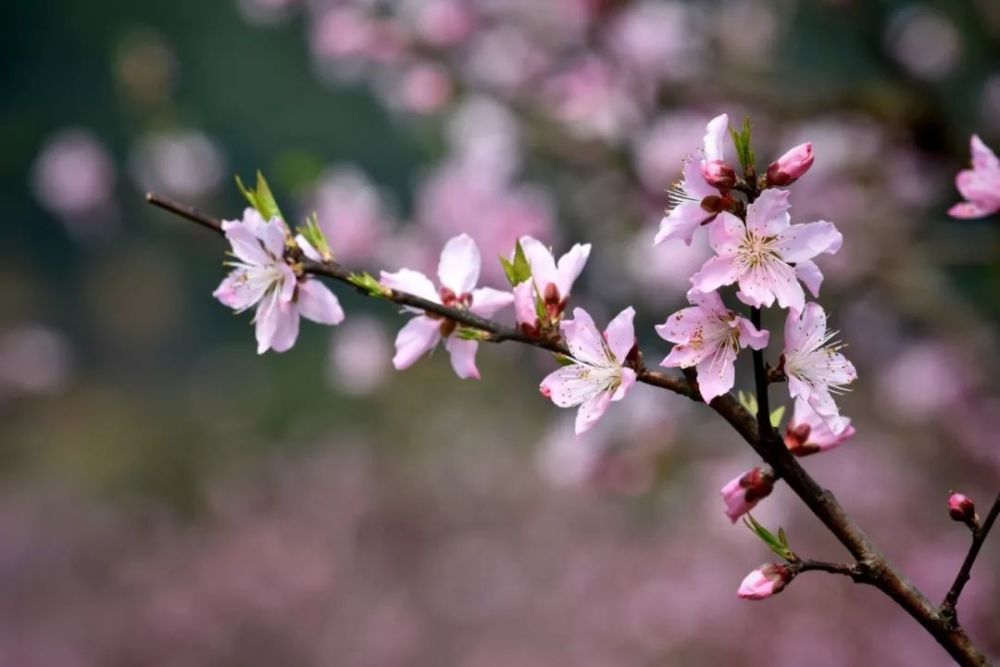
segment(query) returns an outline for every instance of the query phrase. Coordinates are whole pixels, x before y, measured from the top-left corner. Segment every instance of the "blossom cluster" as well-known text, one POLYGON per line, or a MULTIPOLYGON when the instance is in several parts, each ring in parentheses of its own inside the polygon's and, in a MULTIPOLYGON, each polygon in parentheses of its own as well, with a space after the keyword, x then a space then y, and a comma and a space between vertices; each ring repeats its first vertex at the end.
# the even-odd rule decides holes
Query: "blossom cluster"
MULTIPOLYGON (((857 378, 853 364, 844 356, 822 306, 808 298, 819 296, 823 275, 815 259, 839 251, 843 237, 831 221, 792 223, 788 189, 783 189, 805 175, 815 162, 811 143, 789 149, 758 177, 751 153, 749 124, 741 131, 731 130, 725 113, 708 122, 702 148, 684 159, 682 180, 671 189, 672 200, 653 243, 678 238, 689 244, 697 234, 705 234, 714 253, 690 278, 689 306, 670 315, 654 332, 674 346, 659 365, 686 370, 705 404, 733 391, 740 350, 751 348, 759 365, 773 342, 771 332, 762 326, 762 309, 776 308, 784 318, 783 343, 777 364, 766 372, 786 381, 794 409, 783 439, 790 453, 802 457, 834 448, 854 435, 851 420, 842 414, 834 398, 857 378), (735 300, 750 308, 749 320, 727 304, 723 290, 733 287, 735 300), (729 163, 726 147, 731 136, 743 174, 729 163)), ((393 366, 405 370, 443 342, 458 378, 481 378, 476 362, 479 342, 489 340, 492 329, 474 324, 512 306, 515 332, 558 352, 562 365, 540 381, 539 392, 561 408, 577 407, 575 434, 585 433, 648 372, 638 351, 634 307, 626 307, 601 331, 587 310, 577 307, 566 317, 574 285, 589 260, 591 244, 576 244, 558 259, 549 246, 529 235, 521 236, 500 263, 510 288, 477 287, 483 267, 479 247, 472 237, 462 232, 445 242, 437 267, 437 282, 411 267, 381 272, 380 278, 354 274, 349 281, 375 296, 392 299, 396 294, 414 295, 428 304, 424 309, 409 303, 404 308, 414 315, 396 335, 393 366)), ((232 270, 215 292, 216 299, 238 312, 254 307, 258 352, 288 350, 297 339, 300 316, 322 324, 338 325, 345 317, 336 296, 306 271, 306 262, 333 262, 332 251, 315 217, 293 235, 261 178, 257 190, 243 190, 251 204, 241 220, 225 221, 222 228, 232 247, 232 270)), ((734 522, 770 493, 776 480, 770 470, 756 467, 722 487, 726 515, 734 522)), ((958 177, 970 202, 961 210, 987 211, 994 190, 971 186, 996 176, 996 157, 973 138, 974 169, 958 177)), ((741 589, 741 596, 756 599, 779 591, 788 578, 764 573, 741 589)))

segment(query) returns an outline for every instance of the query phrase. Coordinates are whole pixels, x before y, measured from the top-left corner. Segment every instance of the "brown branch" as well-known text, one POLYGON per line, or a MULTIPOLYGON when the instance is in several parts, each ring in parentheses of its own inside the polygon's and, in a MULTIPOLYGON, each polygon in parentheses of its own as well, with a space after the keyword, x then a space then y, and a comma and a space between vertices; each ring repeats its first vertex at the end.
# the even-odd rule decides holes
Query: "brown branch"
POLYGON ((858 583, 868 583, 867 576, 865 570, 856 563, 847 564, 839 563, 833 563, 807 559, 796 562, 791 565, 794 569, 796 573, 811 571, 820 571, 828 573, 839 574, 847 576, 858 583))
MULTIPOLYGON (((894 568, 838 502, 832 493, 822 488, 802 467, 770 426, 769 415, 762 411, 755 418, 729 393, 714 399, 709 406, 727 421, 793 491, 853 556, 865 582, 881 590, 922 625, 961 666, 981 667, 989 664, 986 658, 974 645, 960 626, 948 618, 899 572, 894 568), (765 415, 761 429, 758 424, 761 413, 765 415)), ((488 333, 497 341, 510 340, 564 354, 569 352, 562 341, 526 336, 514 329, 477 316, 464 310, 450 308, 407 293, 390 290, 380 297, 398 304, 424 310, 455 321, 462 325, 488 333)), ((640 367, 636 368, 639 381, 700 401, 695 381, 640 367)), ((149 193, 146 198, 149 203, 217 232, 222 233, 220 220, 160 195, 149 193)), ((314 262, 306 259, 302 265, 306 272, 327 277, 357 287, 350 279, 354 273, 336 262, 314 262)), ((766 408, 766 373, 764 377, 765 393, 758 395, 758 405, 766 408)), ((763 355, 759 365, 763 369, 763 355)))
POLYGON ((956 605, 965 586, 971 577, 971 570, 989 533, 1000 514, 1000 493, 998 493, 989 512, 982 523, 974 528, 971 546, 961 566, 954 582, 947 593, 941 606, 941 614, 951 622, 957 624, 956 605))

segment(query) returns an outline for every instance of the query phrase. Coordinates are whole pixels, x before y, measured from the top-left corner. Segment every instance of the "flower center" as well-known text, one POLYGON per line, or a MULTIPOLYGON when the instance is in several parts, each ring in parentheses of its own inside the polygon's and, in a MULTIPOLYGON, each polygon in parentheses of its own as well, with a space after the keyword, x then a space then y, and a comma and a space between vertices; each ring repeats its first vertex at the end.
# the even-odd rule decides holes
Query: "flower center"
POLYGON ((772 236, 767 237, 758 235, 752 232, 748 231, 739 249, 739 256, 742 262, 749 268, 755 268, 780 258, 775 248, 776 237, 772 236))

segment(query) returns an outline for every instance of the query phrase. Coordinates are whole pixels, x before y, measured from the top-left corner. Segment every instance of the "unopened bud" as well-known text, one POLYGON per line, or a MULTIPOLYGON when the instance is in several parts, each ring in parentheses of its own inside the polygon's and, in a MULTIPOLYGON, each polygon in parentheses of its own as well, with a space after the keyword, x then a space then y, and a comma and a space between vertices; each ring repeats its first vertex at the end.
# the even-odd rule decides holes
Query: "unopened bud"
POLYGON ((974 502, 968 497, 960 493, 952 492, 948 499, 949 514, 953 520, 969 524, 977 523, 977 519, 974 502))
POLYGON ((756 467, 751 470, 732 480, 723 487, 720 491, 725 504, 725 513, 734 524, 738 518, 753 508, 762 499, 769 495, 773 489, 774 483, 774 474, 770 470, 766 470, 756 467))
POLYGON ((805 143, 792 148, 770 165, 767 170, 767 184, 771 186, 786 186, 793 183, 804 175, 811 167, 814 161, 812 143, 805 143))
POLYGON ((749 574, 742 582, 738 590, 738 596, 743 599, 756 600, 764 599, 782 591, 795 575, 791 568, 781 564, 769 563, 761 566, 749 574))
POLYGON ((718 189, 723 191, 731 189, 736 184, 736 173, 732 166, 721 160, 714 160, 702 163, 702 174, 708 184, 718 189))

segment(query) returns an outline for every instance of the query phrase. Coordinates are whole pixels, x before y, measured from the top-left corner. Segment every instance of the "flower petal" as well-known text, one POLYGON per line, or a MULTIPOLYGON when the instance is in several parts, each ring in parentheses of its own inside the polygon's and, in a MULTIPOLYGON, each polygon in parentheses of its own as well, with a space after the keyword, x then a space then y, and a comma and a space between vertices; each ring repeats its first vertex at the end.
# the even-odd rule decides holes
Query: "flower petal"
POLYGON ((299 313, 304 317, 314 322, 330 325, 336 325, 344 321, 344 312, 336 296, 328 287, 318 280, 308 278, 298 284, 297 293, 297 302, 299 313))
POLYGON ((319 252, 306 237, 301 234, 297 234, 295 237, 295 242, 305 257, 311 260, 319 262, 322 261, 322 257, 319 252))
POLYGON ((604 414, 609 406, 612 398, 608 392, 604 391, 583 402, 578 410, 575 421, 575 432, 578 436, 594 426, 604 414))
POLYGON ((605 330, 605 339, 610 350, 619 364, 623 363, 636 341, 634 326, 635 309, 630 306, 621 311, 607 326, 605 330))
POLYGON ((540 291, 544 292, 545 287, 550 283, 557 284, 557 272, 555 260, 549 248, 533 237, 525 236, 520 239, 521 245, 532 271, 533 278, 540 291))
POLYGON ((592 365, 607 365, 608 362, 604 338, 598 330, 591 316, 581 308, 575 308, 573 312, 574 318, 570 320, 564 320, 560 326, 564 336, 571 355, 575 359, 592 365))
POLYGON ((480 379, 480 375, 476 365, 476 355, 479 344, 475 341, 461 339, 455 336, 450 336, 446 341, 445 346, 449 354, 452 367, 458 377, 462 379, 480 379))
POLYGON ((576 244, 559 259, 556 274, 556 282, 561 298, 565 299, 570 295, 573 285, 585 266, 591 251, 591 244, 576 244))
POLYGON ((293 346, 297 339, 300 323, 298 310, 295 303, 279 301, 277 308, 278 314, 277 326, 270 344, 271 349, 278 353, 285 352, 293 346))
POLYGON ((746 228, 741 220, 731 213, 721 212, 709 231, 709 242, 714 251, 721 256, 730 256, 736 254, 740 245, 746 236, 746 228))
POLYGON ((784 332, 785 357, 794 357, 818 349, 826 338, 827 321, 825 312, 819 304, 811 302, 806 304, 800 315, 791 312, 786 320, 784 332))
POLYGON ((579 405, 588 400, 602 391, 601 384, 594 380, 588 367, 578 364, 561 367, 544 378, 540 384, 540 390, 543 395, 551 399, 557 406, 565 408, 579 405))
POLYGON ((518 324, 526 324, 532 326, 537 326, 538 319, 535 302, 536 292, 534 282, 530 280, 526 280, 513 288, 513 292, 515 313, 515 319, 518 324))
POLYGON ((265 265, 272 261, 265 251, 257 237, 248 226, 244 225, 241 221, 223 221, 222 226, 225 235, 231 246, 233 255, 243 262, 253 265, 265 265))
POLYGON ((690 201, 685 201, 671 208, 661 220, 659 230, 654 239, 654 246, 668 239, 682 239, 687 245, 691 245, 695 233, 701 225, 715 215, 701 207, 700 202, 690 201))
POLYGON ((393 365, 398 370, 406 369, 416 362, 420 357, 434 348, 440 339, 440 322, 424 316, 416 316, 400 329, 395 340, 396 353, 393 358, 393 365))
POLYGON ((706 161, 721 160, 725 160, 725 145, 728 138, 729 121, 727 114, 722 114, 712 119, 707 125, 705 134, 703 140, 703 148, 706 161))
POLYGON ((737 354, 736 350, 730 345, 724 345, 716 348, 713 354, 700 361, 696 366, 698 373, 698 385, 703 399, 707 404, 716 397, 724 394, 731 390, 735 382, 735 362, 737 354))
POLYGON ((740 333, 740 343, 744 346, 748 346, 752 349, 757 350, 761 350, 768 346, 769 338, 769 331, 755 327, 750 320, 738 316, 735 321, 737 327, 740 333))
POLYGON ((839 250, 843 241, 843 237, 834 224, 826 221, 819 221, 814 223, 792 225, 778 235, 777 246, 783 260, 789 263, 795 263, 811 259, 822 253, 833 254, 839 250))
POLYGON ((382 271, 380 277, 380 282, 389 288, 421 297, 428 300, 440 303, 440 298, 438 292, 428 277, 422 273, 414 270, 404 268, 394 273, 382 271))
POLYGON ((514 302, 514 295, 510 292, 502 291, 491 288, 485 287, 476 289, 472 291, 472 301, 469 307, 470 311, 482 317, 491 317, 498 311, 514 302))
POLYGON ((991 149, 982 141, 978 135, 972 135, 970 142, 973 167, 978 170, 983 170, 1000 169, 1000 161, 991 149))
POLYGON ((450 239, 445 245, 442 250, 438 267, 438 277, 442 286, 454 291, 457 296, 470 292, 475 286, 478 281, 481 261, 479 249, 472 237, 467 234, 461 234, 450 239))
POLYGON ((692 285, 702 292, 711 292, 723 286, 731 284, 739 278, 740 269, 734 257, 728 256, 715 256, 706 261, 699 272, 692 276, 691 281, 692 285))
POLYGON ((696 337, 701 337, 710 317, 703 307, 688 307, 676 312, 669 316, 665 322, 655 327, 656 332, 660 337, 669 342, 681 344, 687 343, 696 337))
POLYGON ((790 226, 789 205, 788 201, 789 191, 770 188, 763 191, 757 199, 748 206, 746 217, 746 226, 749 231, 763 237, 776 236, 790 226))
POLYGON ((948 210, 948 214, 954 218, 965 219, 969 219, 980 218, 996 212, 993 208, 983 206, 973 202, 961 202, 954 205, 948 210))
POLYGON ((795 272, 798 279, 805 284, 814 297, 818 297, 823 279, 823 275, 817 265, 812 260, 804 260, 797 263, 795 267, 795 272))

